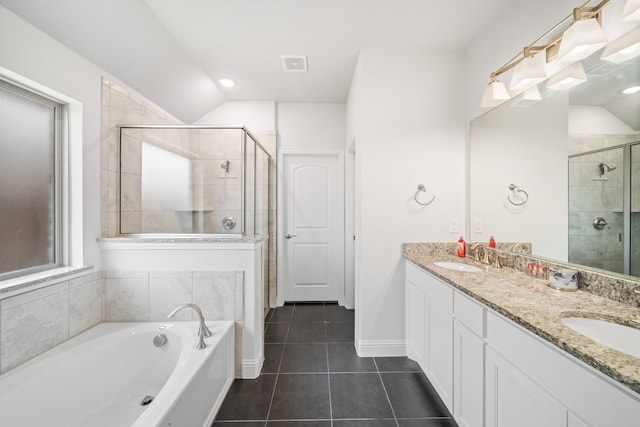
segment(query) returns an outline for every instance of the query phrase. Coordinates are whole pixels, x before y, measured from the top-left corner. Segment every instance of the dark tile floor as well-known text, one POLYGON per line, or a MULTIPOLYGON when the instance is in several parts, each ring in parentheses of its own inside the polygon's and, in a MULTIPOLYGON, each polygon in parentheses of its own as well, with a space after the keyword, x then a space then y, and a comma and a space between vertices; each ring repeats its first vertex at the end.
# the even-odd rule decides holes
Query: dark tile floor
POLYGON ((286 304, 269 312, 265 324, 265 360, 261 376, 254 380, 235 380, 212 427, 419 427, 449 427, 457 425, 417 364, 405 357, 375 358, 358 358, 354 348, 354 312, 330 303, 286 304))

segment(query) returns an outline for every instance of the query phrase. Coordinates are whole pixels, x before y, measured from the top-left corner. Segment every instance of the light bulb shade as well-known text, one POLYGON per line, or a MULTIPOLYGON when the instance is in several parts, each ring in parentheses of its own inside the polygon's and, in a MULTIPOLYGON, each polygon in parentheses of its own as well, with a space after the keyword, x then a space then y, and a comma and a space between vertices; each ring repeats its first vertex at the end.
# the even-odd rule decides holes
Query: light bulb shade
POLYGON ((523 94, 523 99, 529 101, 539 101, 543 98, 542 97, 538 88, 536 84, 526 90, 523 94))
POLYGON ((618 64, 633 58, 640 56, 640 27, 637 27, 624 35, 608 43, 603 52, 601 58, 606 61, 618 64))
POLYGON ((498 105, 507 100, 511 98, 508 91, 503 83, 497 80, 493 81, 485 88, 484 93, 482 98, 481 107, 485 108, 489 107, 493 107, 498 105))
POLYGON ((546 87, 555 90, 565 90, 578 85, 586 81, 587 79, 584 69, 581 62, 576 62, 561 70, 549 78, 546 87))
POLYGON ((546 78, 546 74, 542 63, 533 57, 525 57, 522 61, 515 66, 510 85, 510 90, 519 90, 528 88, 538 83, 546 78))
POLYGON ((622 21, 633 21, 640 20, 640 0, 627 0, 624 7, 622 14, 622 21))
POLYGON ((540 101, 542 97, 539 90, 537 84, 525 90, 525 91, 520 94, 514 97, 509 106, 516 108, 525 108, 540 101))
POLYGON ((598 22, 595 18, 591 18, 574 22, 564 33, 561 40, 557 59, 560 62, 571 62, 578 61, 587 57, 607 43, 607 37, 598 22))

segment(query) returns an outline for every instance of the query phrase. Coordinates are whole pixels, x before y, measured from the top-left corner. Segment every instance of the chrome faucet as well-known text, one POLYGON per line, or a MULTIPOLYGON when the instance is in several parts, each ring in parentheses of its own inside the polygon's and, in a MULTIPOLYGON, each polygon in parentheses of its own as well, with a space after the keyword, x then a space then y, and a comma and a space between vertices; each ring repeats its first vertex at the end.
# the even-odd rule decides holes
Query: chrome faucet
POLYGON ((198 344, 196 348, 199 350, 205 349, 206 345, 204 341, 204 337, 209 337, 213 334, 206 325, 202 312, 199 306, 190 303, 188 304, 184 304, 179 306, 170 313, 166 318, 171 318, 175 316, 176 313, 185 308, 189 307, 195 310, 198 314, 200 323, 198 331, 199 340, 198 344))

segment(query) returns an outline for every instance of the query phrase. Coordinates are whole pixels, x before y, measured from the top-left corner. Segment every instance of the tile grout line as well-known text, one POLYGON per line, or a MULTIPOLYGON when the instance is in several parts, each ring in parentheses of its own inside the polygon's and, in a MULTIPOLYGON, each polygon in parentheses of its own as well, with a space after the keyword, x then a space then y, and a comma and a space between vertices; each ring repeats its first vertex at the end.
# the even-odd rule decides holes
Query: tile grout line
POLYGON ((328 392, 329 405, 330 417, 330 423, 331 427, 333 427, 333 413, 332 407, 331 384, 331 375, 329 361, 329 355, 327 338, 326 325, 327 325, 326 318, 326 306, 324 303, 323 306, 324 332, 325 334, 325 350, 327 365, 328 392))
POLYGON ((394 409, 389 396, 385 385, 381 375, 380 370, 374 356, 373 361, 375 366, 384 391, 388 402, 390 407, 397 427, 399 427, 399 423, 394 409))
MULTIPOLYGON (((293 313, 295 309, 295 304, 292 310, 293 311, 288 323, 287 332, 284 340, 282 353, 279 362, 273 389, 270 401, 268 410, 265 421, 265 427, 267 427, 268 423, 277 386, 284 354, 286 349, 287 341, 288 336, 292 321, 293 313)), ((275 311, 272 315, 275 315, 275 311)))

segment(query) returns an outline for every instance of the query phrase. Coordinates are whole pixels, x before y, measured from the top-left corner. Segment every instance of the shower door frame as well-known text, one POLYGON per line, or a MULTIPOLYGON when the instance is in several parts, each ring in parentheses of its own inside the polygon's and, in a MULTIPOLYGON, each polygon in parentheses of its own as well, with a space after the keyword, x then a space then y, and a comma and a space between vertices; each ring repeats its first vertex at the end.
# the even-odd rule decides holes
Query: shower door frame
POLYGON ((632 181, 631 158, 631 150, 633 146, 640 146, 640 140, 632 142, 574 154, 568 156, 569 159, 573 158, 615 150, 619 149, 623 150, 623 212, 623 229, 622 233, 623 253, 623 269, 622 274, 630 275, 631 266, 631 215, 632 181))

